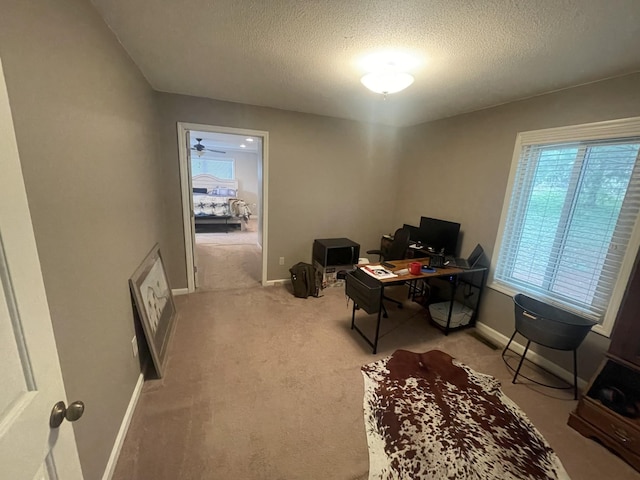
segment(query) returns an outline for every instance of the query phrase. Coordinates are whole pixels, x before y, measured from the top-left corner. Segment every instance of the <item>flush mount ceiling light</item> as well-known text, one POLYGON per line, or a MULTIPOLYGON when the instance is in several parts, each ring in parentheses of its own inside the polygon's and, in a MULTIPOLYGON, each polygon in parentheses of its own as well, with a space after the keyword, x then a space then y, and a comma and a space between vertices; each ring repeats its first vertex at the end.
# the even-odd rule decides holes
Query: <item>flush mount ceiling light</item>
POLYGON ((362 84, 373 92, 385 95, 399 92, 407 88, 414 82, 414 77, 408 73, 388 69, 380 71, 368 73, 361 78, 362 84))
POLYGON ((389 94, 400 92, 410 86, 414 82, 414 78, 409 72, 417 71, 424 62, 419 56, 412 52, 389 49, 381 51, 374 52, 362 57, 358 61, 358 68, 367 73, 361 77, 362 84, 373 92, 381 94, 385 96, 389 94))

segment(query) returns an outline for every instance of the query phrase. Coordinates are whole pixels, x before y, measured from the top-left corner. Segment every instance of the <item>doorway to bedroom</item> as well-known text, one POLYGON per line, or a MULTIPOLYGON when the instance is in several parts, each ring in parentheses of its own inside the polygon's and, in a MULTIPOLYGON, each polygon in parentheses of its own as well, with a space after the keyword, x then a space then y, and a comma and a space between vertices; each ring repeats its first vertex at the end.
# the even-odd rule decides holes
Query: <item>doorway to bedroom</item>
POLYGON ((257 286, 266 283, 265 208, 264 180, 267 132, 202 125, 179 123, 178 128, 181 141, 180 156, 183 197, 185 224, 185 247, 187 258, 188 292, 219 290, 257 286))

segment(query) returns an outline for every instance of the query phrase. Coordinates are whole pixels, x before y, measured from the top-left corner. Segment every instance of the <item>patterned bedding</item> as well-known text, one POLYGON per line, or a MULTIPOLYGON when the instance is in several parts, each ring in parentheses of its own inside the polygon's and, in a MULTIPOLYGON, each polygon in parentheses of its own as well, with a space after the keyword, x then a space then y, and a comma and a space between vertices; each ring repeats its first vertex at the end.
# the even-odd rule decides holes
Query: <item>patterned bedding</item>
POLYGON ((231 213, 229 201, 235 197, 221 197, 204 194, 193 194, 194 215, 197 217, 202 216, 229 216, 231 213))
POLYGON ((242 200, 235 197, 218 196, 206 194, 200 194, 194 193, 193 197, 194 213, 196 220, 204 218, 226 217, 227 216, 248 221, 251 214, 251 211, 246 203, 242 200))

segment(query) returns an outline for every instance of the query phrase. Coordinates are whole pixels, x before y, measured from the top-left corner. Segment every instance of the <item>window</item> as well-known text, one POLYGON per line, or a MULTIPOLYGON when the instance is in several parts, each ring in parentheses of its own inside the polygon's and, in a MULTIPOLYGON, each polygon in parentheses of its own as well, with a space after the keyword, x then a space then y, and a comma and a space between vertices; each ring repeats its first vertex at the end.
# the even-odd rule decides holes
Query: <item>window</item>
POLYGON ((491 287, 511 295, 521 292, 600 322, 594 329, 606 335, 610 333, 639 244, 638 214, 640 209, 640 118, 522 133, 518 135, 496 248, 497 257, 491 287))
POLYGON ((192 176, 198 175, 203 173, 213 175, 219 178, 232 180, 235 179, 235 164, 234 159, 222 158, 214 158, 210 159, 200 158, 192 158, 192 176))

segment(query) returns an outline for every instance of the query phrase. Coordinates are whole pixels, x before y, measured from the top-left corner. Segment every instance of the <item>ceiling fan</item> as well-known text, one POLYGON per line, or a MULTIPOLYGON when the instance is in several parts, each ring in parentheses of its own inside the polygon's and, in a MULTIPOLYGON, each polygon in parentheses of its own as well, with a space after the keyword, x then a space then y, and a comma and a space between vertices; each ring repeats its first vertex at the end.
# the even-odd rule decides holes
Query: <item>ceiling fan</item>
POLYGON ((224 154, 226 153, 225 151, 210 149, 201 144, 202 138, 197 138, 196 137, 197 143, 191 147, 191 150, 193 150, 197 152, 200 157, 205 151, 215 152, 214 153, 224 154))

